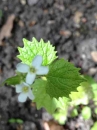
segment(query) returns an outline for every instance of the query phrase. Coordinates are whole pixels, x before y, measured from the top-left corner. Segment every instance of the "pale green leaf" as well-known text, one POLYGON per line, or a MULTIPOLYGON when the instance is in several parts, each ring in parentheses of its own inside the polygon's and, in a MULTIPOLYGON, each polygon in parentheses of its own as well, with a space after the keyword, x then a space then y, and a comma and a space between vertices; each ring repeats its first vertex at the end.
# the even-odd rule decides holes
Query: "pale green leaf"
POLYGON ((69 95, 69 96, 71 99, 71 105, 78 105, 82 104, 87 105, 89 101, 89 100, 91 97, 92 96, 91 93, 92 90, 90 84, 87 82, 83 82, 83 84, 82 82, 78 88, 77 86, 77 92, 71 92, 69 95))
POLYGON ((97 120, 93 125, 91 129, 92 130, 97 130, 97 120))
POLYGON ((67 118, 68 111, 69 103, 69 99, 64 97, 61 98, 61 96, 58 100, 57 105, 56 103, 57 107, 57 110, 55 111, 53 115, 54 119, 58 121, 62 126, 63 123, 64 125, 67 118))
POLYGON ((42 38, 39 43, 34 37, 32 40, 33 41, 28 41, 28 40, 24 38, 23 40, 24 44, 24 47, 22 48, 18 47, 19 53, 20 53, 17 57, 24 63, 30 65, 32 61, 35 57, 37 55, 41 55, 43 57, 43 61, 42 65, 47 65, 49 64, 57 58, 56 54, 55 47, 52 46, 49 41, 46 43, 45 43, 42 38))
POLYGON ((88 81, 90 88, 91 86, 91 91, 89 95, 90 97, 91 95, 91 98, 94 102, 96 106, 97 104, 97 83, 93 78, 89 76, 85 76, 86 80, 87 78, 87 83, 88 81))
POLYGON ((74 108, 71 113, 71 117, 75 117, 78 116, 78 112, 76 108, 74 108))
POLYGON ((90 119, 91 115, 91 111, 90 107, 87 106, 83 108, 81 114, 82 112, 82 117, 86 120, 90 119))

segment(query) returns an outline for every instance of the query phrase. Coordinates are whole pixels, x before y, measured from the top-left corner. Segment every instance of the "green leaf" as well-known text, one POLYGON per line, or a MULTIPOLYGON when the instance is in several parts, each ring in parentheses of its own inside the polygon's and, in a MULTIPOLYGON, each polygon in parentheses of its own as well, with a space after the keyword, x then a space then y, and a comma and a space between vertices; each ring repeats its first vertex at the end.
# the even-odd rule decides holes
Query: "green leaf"
POLYGON ((69 112, 65 110, 66 111, 57 112, 57 113, 53 115, 54 119, 54 120, 58 121, 60 125, 64 125, 66 121, 67 117, 67 114, 65 114, 69 112))
POLYGON ((12 118, 7 121, 10 123, 16 123, 16 119, 14 118, 12 118))
POLYGON ((92 130, 97 130, 97 120, 93 125, 91 129, 92 130))
POLYGON ((91 88, 91 92, 90 96, 92 96, 91 98, 94 102, 96 106, 97 104, 97 83, 93 78, 89 76, 85 76, 85 77, 87 80, 91 88))
POLYGON ((86 120, 90 119, 91 115, 91 111, 90 107, 87 106, 83 108, 81 114, 82 112, 82 117, 86 120))
POLYGON ((95 114, 97 114, 97 108, 94 109, 95 114))
POLYGON ((22 48, 18 47, 19 53, 20 53, 17 57, 24 63, 30 65, 32 61, 36 55, 41 55, 43 57, 43 61, 42 65, 47 65, 49 64, 57 58, 56 54, 55 47, 52 46, 49 41, 46 43, 45 43, 42 38, 39 43, 34 37, 32 40, 32 42, 25 39, 23 39, 24 45, 24 47, 22 48))
POLYGON ((74 117, 78 116, 78 112, 76 108, 74 108, 71 113, 71 116, 74 117))
POLYGON ((11 77, 5 80, 2 84, 2 86, 6 83, 8 85, 14 85, 19 84, 21 80, 21 76, 17 75, 13 77, 11 77))
POLYGON ((44 107, 48 112, 52 114, 52 112, 53 114, 57 107, 56 103, 57 105, 57 99, 53 98, 50 97, 46 92, 46 87, 47 81, 46 81, 39 79, 38 80, 37 79, 33 85, 33 93, 35 97, 34 103, 35 102, 36 102, 37 108, 37 109, 41 109, 39 108, 44 107))
POLYGON ((58 60, 52 63, 49 67, 49 72, 47 76, 46 75, 47 81, 46 90, 48 94, 52 97, 58 98, 61 97, 66 97, 68 98, 71 91, 76 91, 76 89, 79 85, 81 82, 85 81, 85 79, 81 77, 78 71, 79 71, 79 68, 74 67, 74 65, 63 59, 59 59, 61 60, 58 60))
POLYGON ((16 122, 19 124, 23 124, 23 120, 21 119, 16 119, 16 122))
POLYGON ((78 88, 77 86, 77 92, 71 92, 71 94, 69 94, 69 96, 71 99, 72 100, 70 104, 75 106, 78 105, 82 104, 87 105, 89 101, 90 98, 92 97, 91 92, 92 91, 91 88, 90 84, 87 82, 83 82, 83 84, 82 82, 78 88))
POLYGON ((64 97, 61 98, 61 96, 58 100, 57 104, 56 102, 57 108, 53 115, 54 119, 58 121, 62 126, 63 123, 64 125, 67 118, 68 111, 69 103, 69 99, 64 97))
POLYGON ((12 118, 7 121, 10 123, 14 123, 23 124, 23 120, 22 119, 18 119, 12 118))

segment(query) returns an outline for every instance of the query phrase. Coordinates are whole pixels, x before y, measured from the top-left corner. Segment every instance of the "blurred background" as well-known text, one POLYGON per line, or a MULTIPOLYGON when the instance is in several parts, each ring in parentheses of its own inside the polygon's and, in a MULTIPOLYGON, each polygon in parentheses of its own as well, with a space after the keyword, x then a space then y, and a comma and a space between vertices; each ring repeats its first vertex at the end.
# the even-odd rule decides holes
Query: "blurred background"
MULTIPOLYGON (((18 53, 17 46, 23 47, 23 43, 22 39, 26 38, 31 41, 34 36, 39 42, 42 37, 46 43, 49 39, 50 43, 55 46, 58 53, 59 58, 63 58, 73 63, 77 67, 81 67, 81 74, 87 74, 93 77, 97 82, 97 0, 39 0, 0 0, 0 83, 9 77, 13 76, 15 73, 15 66, 19 61, 16 57, 18 53)), ((28 100, 27 102, 23 104, 19 103, 17 99, 17 95, 14 89, 10 86, 5 86, 0 88, 0 130, 59 130, 90 130, 91 125, 93 121, 87 122, 79 118, 67 120, 67 121, 64 125, 60 125, 54 121, 51 115, 47 113, 44 109, 38 111, 35 105, 28 100), (18 119, 16 118, 22 119, 23 123, 9 123, 8 120, 12 118, 18 119), (77 124, 81 123, 81 125, 77 124)))

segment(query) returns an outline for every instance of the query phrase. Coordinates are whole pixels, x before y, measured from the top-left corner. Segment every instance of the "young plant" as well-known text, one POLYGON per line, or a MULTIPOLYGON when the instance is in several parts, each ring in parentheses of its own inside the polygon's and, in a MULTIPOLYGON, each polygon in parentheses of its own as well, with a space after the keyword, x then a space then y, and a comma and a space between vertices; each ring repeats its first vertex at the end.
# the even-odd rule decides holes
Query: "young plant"
MULTIPOLYGON (((68 108, 74 108, 71 112, 71 116, 73 117, 78 116, 77 106, 81 105, 86 106, 82 109, 81 113, 84 119, 89 119, 91 116, 91 109, 87 106, 91 98, 94 102, 95 106, 97 106, 97 84, 92 78, 88 76, 84 76, 80 75, 79 71, 80 69, 75 67, 74 65, 66 60, 62 59, 58 59, 58 57, 56 54, 55 47, 52 46, 49 41, 46 43, 41 39, 39 43, 34 37, 31 42, 26 39, 23 39, 24 44, 23 48, 18 47, 19 53, 20 54, 16 57, 22 61, 16 65, 16 75, 5 80, 2 85, 6 84, 9 85, 14 85, 17 93, 19 93, 18 100, 20 102, 25 102, 28 98, 34 102, 36 103, 37 109, 39 109, 43 106, 49 113, 53 115, 53 116, 60 124, 64 124, 67 118, 68 114, 68 108)), ((11 119, 10 118, 9 122, 18 122, 21 120, 11 119)), ((97 128, 96 122, 95 124, 92 128, 93 130, 97 128)))
POLYGON ((16 66, 16 75, 5 80, 4 83, 8 84, 9 85, 14 85, 16 88, 16 92, 19 93, 18 100, 20 102, 25 102, 27 99, 27 97, 36 103, 37 109, 39 109, 42 107, 44 107, 48 112, 52 114, 54 113, 56 109, 62 109, 62 105, 60 105, 61 101, 65 98, 68 98, 66 99, 70 100, 69 94, 72 92, 73 92, 77 91, 77 87, 83 82, 85 82, 85 77, 84 79, 82 75, 80 75, 79 71, 80 69, 75 67, 74 65, 66 60, 62 59, 58 59, 58 58, 56 55, 55 47, 52 46, 49 41, 46 43, 41 39, 39 43, 34 37, 31 42, 23 38, 24 46, 23 48, 18 47, 19 53, 19 55, 17 56, 21 61, 21 63, 18 63, 16 66))

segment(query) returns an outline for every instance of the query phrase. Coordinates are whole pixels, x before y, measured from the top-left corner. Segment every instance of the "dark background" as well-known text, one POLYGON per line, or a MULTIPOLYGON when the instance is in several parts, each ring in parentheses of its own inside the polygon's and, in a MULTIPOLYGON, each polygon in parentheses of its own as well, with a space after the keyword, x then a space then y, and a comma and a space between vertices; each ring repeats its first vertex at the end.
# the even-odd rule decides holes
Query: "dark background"
MULTIPOLYGON (((87 74, 93 77, 97 81, 97 1, 95 0, 38 0, 0 0, 0 83, 9 77, 15 75, 15 67, 19 60, 15 57, 18 53, 17 46, 23 46, 22 38, 27 38, 28 40, 32 40, 32 36, 39 40, 43 38, 45 42, 50 41, 56 48, 59 57, 66 59, 71 62, 75 64, 76 67, 81 67, 81 74, 87 74)), ((49 121, 52 117, 43 109, 38 111, 34 105, 29 100, 23 104, 19 103, 17 99, 17 95, 14 88, 10 86, 5 86, 0 88, 0 130, 40 130, 44 129, 44 121, 49 121), (8 123, 9 118, 21 118, 24 122, 22 126, 16 123, 12 124, 8 123)), ((92 123, 82 121, 78 117, 75 121, 74 119, 67 120, 66 125, 58 127, 56 123, 54 127, 57 126, 58 130, 63 130, 61 129, 68 130, 89 130, 92 123), (79 127, 77 127, 76 124, 81 123, 83 124, 79 127)))

